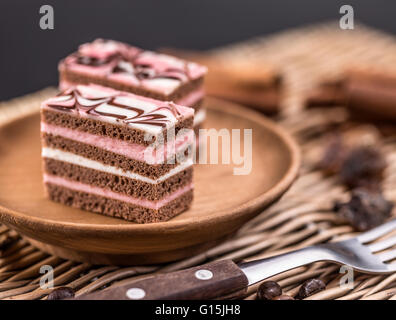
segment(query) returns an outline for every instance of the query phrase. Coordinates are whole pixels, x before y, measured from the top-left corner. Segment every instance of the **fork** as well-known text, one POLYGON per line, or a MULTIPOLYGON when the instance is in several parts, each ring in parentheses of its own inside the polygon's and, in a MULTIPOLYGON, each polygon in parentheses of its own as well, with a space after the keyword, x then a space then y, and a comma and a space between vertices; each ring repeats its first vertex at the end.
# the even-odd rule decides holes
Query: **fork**
POLYGON ((396 236, 391 237, 384 240, 372 243, 396 229, 396 219, 389 222, 353 238, 339 242, 320 244, 293 251, 280 255, 236 265, 232 260, 222 260, 213 262, 200 266, 180 271, 158 275, 129 283, 125 285, 89 294, 82 295, 76 298, 82 300, 116 299, 146 300, 165 299, 211 299, 221 296, 231 295, 267 278, 289 270, 316 262, 326 261, 348 266, 362 273, 377 274, 384 274, 396 272, 396 264, 387 263, 396 258, 396 249, 381 253, 379 253, 396 245, 396 236))

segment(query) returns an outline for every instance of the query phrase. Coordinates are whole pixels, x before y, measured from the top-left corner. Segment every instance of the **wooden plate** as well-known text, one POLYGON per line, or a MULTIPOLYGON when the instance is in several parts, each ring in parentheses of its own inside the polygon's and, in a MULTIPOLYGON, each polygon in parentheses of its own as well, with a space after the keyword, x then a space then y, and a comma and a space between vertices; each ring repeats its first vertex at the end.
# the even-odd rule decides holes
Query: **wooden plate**
POLYGON ((206 104, 208 108, 207 128, 252 129, 253 135, 253 165, 250 175, 233 175, 234 165, 196 165, 194 173, 195 189, 195 199, 190 210, 167 222, 141 225, 67 207, 47 200, 43 191, 40 153, 39 114, 28 116, 12 122, 0 128, 0 218, 2 222, 18 231, 36 246, 47 252, 72 260, 85 261, 96 264, 142 264, 166 262, 193 255, 214 245, 237 230, 241 225, 259 213, 275 201, 291 186, 297 175, 300 163, 300 157, 297 145, 287 133, 260 114, 237 105, 208 97, 206 104))

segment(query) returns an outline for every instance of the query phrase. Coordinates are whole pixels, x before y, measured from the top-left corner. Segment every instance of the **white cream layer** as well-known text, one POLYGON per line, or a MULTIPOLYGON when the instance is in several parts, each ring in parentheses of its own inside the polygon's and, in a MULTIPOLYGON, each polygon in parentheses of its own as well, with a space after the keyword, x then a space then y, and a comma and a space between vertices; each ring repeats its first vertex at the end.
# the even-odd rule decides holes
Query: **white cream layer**
POLYGON ((194 117, 193 124, 194 127, 198 126, 200 124, 205 120, 206 116, 206 110, 205 108, 201 108, 195 115, 194 117))
POLYGON ((71 153, 56 149, 44 147, 42 150, 42 157, 62 161, 83 167, 107 173, 115 175, 122 176, 132 179, 139 180, 148 183, 153 184, 157 184, 184 170, 193 165, 193 160, 189 159, 182 163, 178 165, 162 176, 156 179, 152 179, 129 171, 125 171, 119 168, 113 166, 105 165, 99 162, 71 153))

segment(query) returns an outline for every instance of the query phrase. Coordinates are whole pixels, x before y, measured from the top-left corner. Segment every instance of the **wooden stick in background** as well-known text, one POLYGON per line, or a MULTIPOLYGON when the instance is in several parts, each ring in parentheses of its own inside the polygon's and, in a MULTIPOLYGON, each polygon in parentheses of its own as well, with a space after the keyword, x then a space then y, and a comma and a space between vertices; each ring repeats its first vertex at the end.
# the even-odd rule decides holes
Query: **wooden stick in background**
POLYGON ((396 121, 396 73, 394 74, 358 68, 346 70, 343 76, 338 80, 330 82, 324 82, 307 97, 306 102, 306 107, 319 107, 341 105, 348 107, 353 118, 363 120, 392 122, 396 121))
POLYGON ((205 87, 207 94, 243 104, 268 114, 275 114, 279 112, 280 105, 280 98, 282 83, 282 78, 279 72, 273 67, 262 62, 249 59, 244 60, 236 59, 222 59, 211 54, 168 48, 160 49, 160 51, 202 64, 207 66, 209 70, 208 74, 205 80, 205 87))

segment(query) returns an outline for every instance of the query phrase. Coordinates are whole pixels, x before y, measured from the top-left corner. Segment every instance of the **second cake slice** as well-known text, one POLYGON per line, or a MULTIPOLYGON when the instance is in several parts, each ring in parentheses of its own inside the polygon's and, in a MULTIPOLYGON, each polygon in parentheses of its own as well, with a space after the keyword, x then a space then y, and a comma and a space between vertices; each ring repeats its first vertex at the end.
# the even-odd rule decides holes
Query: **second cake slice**
POLYGON ((203 82, 207 71, 206 67, 171 56, 141 49, 127 44, 111 40, 98 39, 92 42, 81 45, 78 50, 65 58, 59 63, 60 81, 60 88, 64 89, 72 85, 92 83, 163 101, 173 101, 178 104, 195 109, 194 128, 197 134, 205 118, 206 114, 203 104, 204 95, 203 82))
POLYGON ((41 126, 43 146, 42 152, 44 164, 44 182, 50 199, 71 206, 140 223, 165 221, 187 209, 191 204, 193 196, 192 171, 192 159, 188 156, 194 137, 192 129, 194 114, 193 109, 166 102, 151 99, 95 85, 72 87, 43 103, 41 110, 41 126))

